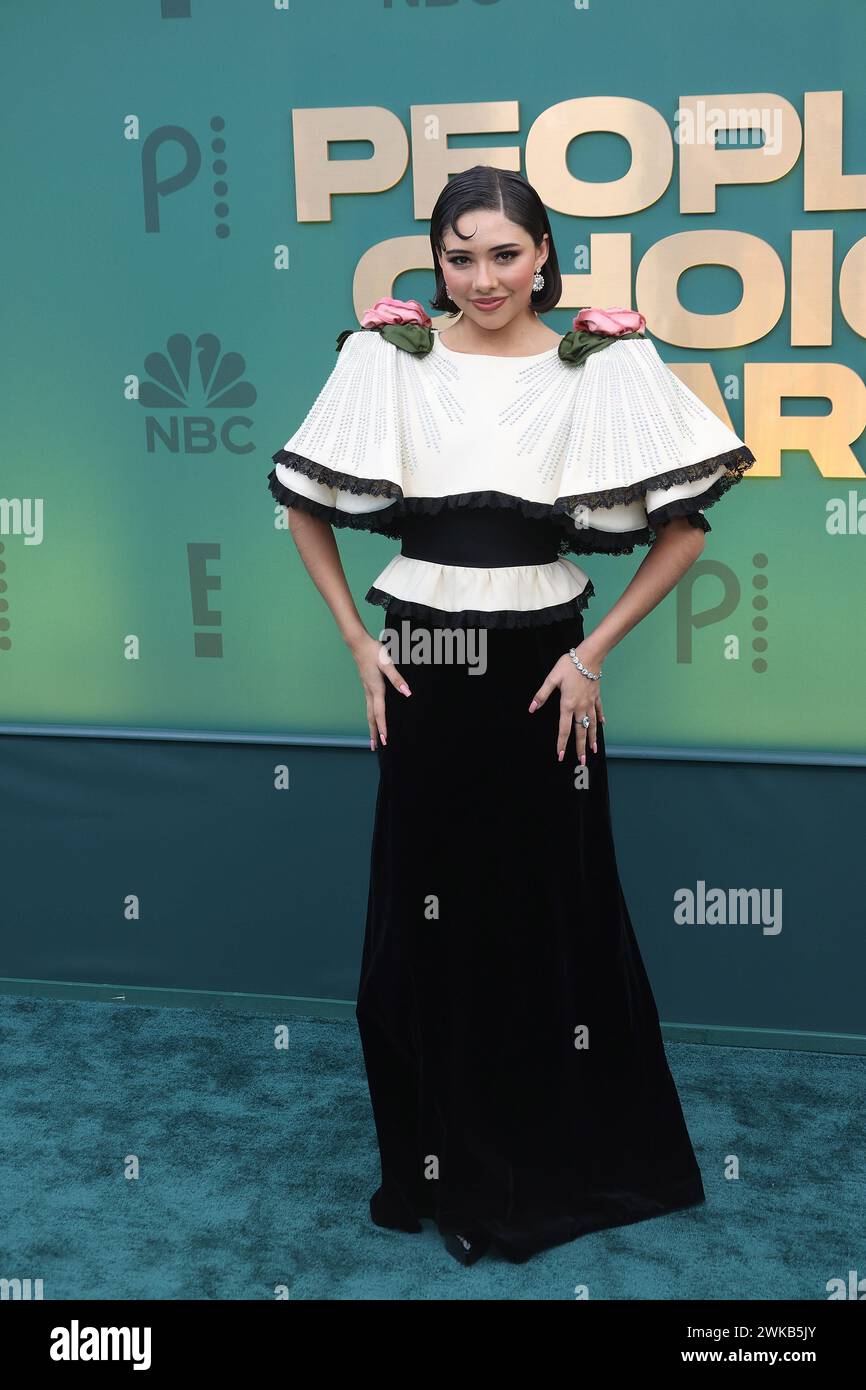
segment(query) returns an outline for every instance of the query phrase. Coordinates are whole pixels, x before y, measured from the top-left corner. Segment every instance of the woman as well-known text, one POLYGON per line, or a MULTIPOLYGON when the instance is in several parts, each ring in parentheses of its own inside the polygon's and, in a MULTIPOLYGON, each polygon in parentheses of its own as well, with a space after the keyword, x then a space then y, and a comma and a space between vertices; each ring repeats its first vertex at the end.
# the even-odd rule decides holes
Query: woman
POLYGON ((618 878, 610 817, 599 676, 607 654, 677 583, 704 548, 704 513, 755 461, 749 449, 661 362, 637 312, 584 309, 561 339, 538 316, 556 305, 563 288, 546 211, 533 188, 516 173, 480 165, 449 180, 433 210, 430 232, 437 286, 432 306, 460 318, 438 331, 417 301, 379 300, 359 328, 339 334, 337 363, 302 425, 274 457, 269 490, 288 507, 291 534, 357 663, 380 772, 357 1016, 380 1152, 382 1182, 370 1201, 377 1225, 418 1233, 421 1217, 434 1219, 452 1256, 469 1265, 490 1247, 515 1262, 583 1234, 703 1202, 703 1183, 665 1056, 655 1004, 618 878), (343 574, 331 526, 360 527, 401 538, 401 548, 365 595, 387 609, 381 640, 367 634, 343 574), (637 544, 652 546, 623 595, 587 636, 581 617, 594 586, 567 553, 631 552, 637 544))

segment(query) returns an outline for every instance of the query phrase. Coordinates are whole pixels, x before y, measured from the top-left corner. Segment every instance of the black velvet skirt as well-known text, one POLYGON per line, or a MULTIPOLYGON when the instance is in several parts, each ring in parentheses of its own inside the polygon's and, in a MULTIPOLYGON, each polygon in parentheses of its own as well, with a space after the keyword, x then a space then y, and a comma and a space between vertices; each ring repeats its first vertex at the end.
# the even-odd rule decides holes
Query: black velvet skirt
MULTIPOLYGON (((559 692, 531 715, 527 706, 555 661, 584 638, 581 616, 540 626, 485 630, 483 660, 396 662, 413 693, 406 698, 386 682, 387 746, 381 746, 366 925, 356 1012, 381 1160, 381 1182, 370 1201, 370 1217, 380 1226, 416 1233, 429 1217, 443 1234, 485 1231, 492 1250, 515 1262, 595 1230, 631 1223, 704 1202, 702 1181, 661 1037, 657 1010, 618 876, 611 824, 603 727, 597 731, 598 753, 587 750, 588 785, 581 785, 573 729, 562 764, 556 758, 559 692)), ((437 629, 387 610, 390 630, 435 641, 437 629)))

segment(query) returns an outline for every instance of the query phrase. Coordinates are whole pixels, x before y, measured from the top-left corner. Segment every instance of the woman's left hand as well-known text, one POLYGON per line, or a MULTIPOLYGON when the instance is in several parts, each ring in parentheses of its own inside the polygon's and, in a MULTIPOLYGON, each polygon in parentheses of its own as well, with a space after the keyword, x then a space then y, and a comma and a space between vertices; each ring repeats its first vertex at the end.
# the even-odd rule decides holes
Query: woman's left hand
POLYGON ((573 722, 575 722, 575 741, 580 763, 585 765, 587 744, 597 753, 597 729, 599 721, 605 722, 597 682, 583 675, 577 668, 569 655, 565 654, 558 660, 535 695, 529 707, 530 714, 543 705, 554 689, 560 689, 560 715, 557 745, 557 757, 562 762, 573 722), (581 721, 585 715, 589 717, 589 726, 585 728, 581 721))

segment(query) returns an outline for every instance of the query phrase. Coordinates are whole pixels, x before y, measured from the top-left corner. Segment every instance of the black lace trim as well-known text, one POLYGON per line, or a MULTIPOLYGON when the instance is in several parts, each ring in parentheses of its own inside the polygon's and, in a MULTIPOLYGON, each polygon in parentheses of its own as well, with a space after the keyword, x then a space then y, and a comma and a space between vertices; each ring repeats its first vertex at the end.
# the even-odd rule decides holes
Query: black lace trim
MULTIPOLYGON (((581 505, 609 508, 628 503, 646 495, 649 490, 665 490, 709 476, 723 466, 731 473, 727 486, 740 479, 755 462, 755 456, 747 446, 742 445, 731 451, 618 487, 558 497, 553 504, 526 504, 538 507, 543 515, 564 511, 569 512, 581 505)), ((271 457, 274 464, 281 463, 319 482, 357 494, 392 497, 405 503, 416 501, 435 502, 462 505, 462 498, 485 498, 503 495, 487 491, 454 495, 443 499, 405 499, 400 485, 389 480, 361 478, 335 470, 291 452, 280 450, 271 457)), ((478 505, 490 505, 486 501, 478 505)))
POLYGON ((399 538, 401 534, 400 519, 402 509, 398 503, 375 512, 352 514, 312 499, 285 486, 276 476, 273 469, 268 476, 269 489, 275 500, 287 506, 294 507, 329 522, 331 525, 380 533, 393 538, 399 538))
POLYGON ((560 541, 559 555, 575 554, 580 555, 597 554, 620 555, 632 553, 637 546, 650 546, 657 537, 657 527, 677 516, 684 516, 690 525, 708 534, 713 529, 699 509, 712 504, 718 497, 709 498, 710 490, 696 498, 678 499, 667 506, 657 509, 651 514, 656 526, 648 526, 631 531, 613 533, 591 528, 582 528, 564 535, 560 541))
POLYGON ((502 628, 508 629, 538 626, 579 616, 596 591, 589 580, 581 593, 562 603, 533 610, 463 610, 452 613, 413 601, 395 597, 372 585, 364 596, 368 602, 390 608, 396 616, 416 619, 431 625, 454 628, 475 627, 502 628))
MULTIPOLYGON (((421 505, 428 502, 436 503, 441 499, 406 499, 406 508, 389 507, 374 513, 349 514, 316 501, 285 487, 272 472, 269 476, 271 491, 277 501, 317 516, 335 526, 365 530, 399 540, 402 534, 401 520, 404 510, 437 511, 439 507, 421 505)), ((639 546, 649 546, 656 538, 657 530, 649 526, 633 531, 617 533, 601 531, 593 528, 572 529, 571 520, 562 513, 550 519, 564 528, 558 543, 558 556, 594 554, 622 555, 631 553, 639 546)), ((722 494, 721 479, 711 489, 695 498, 679 499, 653 512, 653 519, 658 526, 676 516, 685 516, 690 525, 707 533, 713 529, 700 510, 689 510, 712 505, 722 494)), ((526 515, 545 515, 534 510, 535 504, 504 494, 465 495, 460 499, 497 496, 499 506, 523 506, 526 515)))
POLYGON ((291 452, 281 449, 271 457, 274 465, 282 464, 314 480, 354 494, 378 496, 392 496, 400 500, 403 496, 402 488, 398 484, 388 480, 361 478, 356 475, 343 473, 291 452))
POLYGON ((554 505, 569 511, 582 504, 607 508, 627 503, 644 496, 651 490, 667 490, 672 487, 696 481, 713 473, 722 466, 729 470, 730 476, 727 486, 741 479, 746 470, 755 463, 755 456, 747 446, 742 445, 735 449, 711 458, 682 466, 624 486, 559 498, 554 505))
POLYGON ((269 490, 276 500, 322 518, 335 526, 366 530, 399 540, 401 533, 401 516, 408 512, 436 514, 446 507, 518 507, 526 517, 546 518, 564 529, 557 548, 560 555, 608 554, 619 555, 632 553, 636 547, 651 545, 657 537, 657 527, 677 517, 685 517, 691 525, 707 533, 713 529, 700 512, 713 505, 740 480, 756 458, 746 446, 738 450, 674 470, 623 488, 559 498, 553 503, 540 503, 491 489, 439 497, 405 497, 398 485, 386 480, 358 479, 281 450, 273 458, 275 462, 292 461, 288 466, 318 481, 356 494, 394 497, 393 504, 377 511, 354 514, 310 499, 283 484, 276 476, 275 467, 268 475, 269 490), (648 490, 665 489, 712 474, 722 464, 729 470, 701 493, 676 499, 653 509, 647 516, 648 525, 632 531, 610 532, 590 527, 577 527, 568 512, 591 501, 607 508, 645 496, 648 490))

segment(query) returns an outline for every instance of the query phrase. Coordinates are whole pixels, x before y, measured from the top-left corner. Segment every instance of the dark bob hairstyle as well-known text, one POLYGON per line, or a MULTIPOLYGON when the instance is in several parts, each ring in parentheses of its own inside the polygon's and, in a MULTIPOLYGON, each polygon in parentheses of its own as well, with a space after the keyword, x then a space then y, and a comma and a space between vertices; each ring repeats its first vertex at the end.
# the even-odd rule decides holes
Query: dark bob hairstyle
POLYGON ((472 240, 461 236, 454 224, 463 213, 483 209, 500 212, 510 221, 522 227, 532 238, 535 245, 540 248, 544 232, 548 235, 548 256, 540 271, 545 281, 542 289, 531 293, 530 305, 538 314, 554 309, 562 295, 562 279, 546 209, 532 185, 519 173, 487 165, 476 165, 450 178, 441 191, 431 214, 430 236, 436 287, 434 296, 429 302, 432 308, 454 314, 461 312, 445 292, 445 282, 437 253, 444 250, 444 232, 450 229, 460 240, 472 240))

